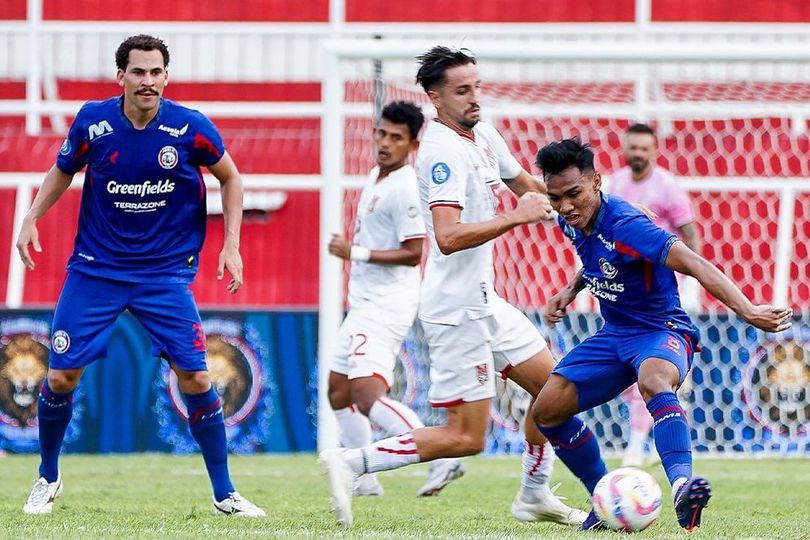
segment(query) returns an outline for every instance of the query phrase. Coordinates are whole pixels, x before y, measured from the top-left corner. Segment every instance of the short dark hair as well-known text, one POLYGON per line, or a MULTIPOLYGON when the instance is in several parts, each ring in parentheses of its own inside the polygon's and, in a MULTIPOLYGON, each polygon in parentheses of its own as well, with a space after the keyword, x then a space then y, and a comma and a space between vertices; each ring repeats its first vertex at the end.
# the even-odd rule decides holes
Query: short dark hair
POLYGON ((432 48, 430 50, 416 58, 420 66, 416 76, 416 83, 422 86, 426 92, 434 88, 438 85, 443 85, 446 81, 446 71, 451 68, 464 65, 477 63, 474 54, 468 49, 455 49, 440 45, 432 48))
POLYGON ((146 51, 159 50, 163 56, 164 68, 168 67, 170 58, 168 48, 164 42, 160 39, 149 35, 141 34, 129 37, 120 44, 115 55, 115 61, 118 69, 125 71, 129 60, 129 54, 131 50, 142 50, 146 51))
POLYGON ((635 123, 629 127, 626 131, 627 135, 632 133, 637 134, 647 134, 651 135, 655 138, 656 136, 654 131, 649 125, 642 123, 635 123))
POLYGON ((568 168, 574 166, 584 173, 594 173, 594 153, 588 143, 582 143, 578 137, 573 137, 548 144, 539 150, 536 161, 537 166, 543 171, 544 180, 551 175, 559 174, 568 168))
POLYGON ((420 108, 412 102, 402 101, 395 101, 386 105, 381 112, 381 118, 385 119, 395 124, 407 124, 411 140, 417 139, 420 131, 424 123, 424 116, 420 108))

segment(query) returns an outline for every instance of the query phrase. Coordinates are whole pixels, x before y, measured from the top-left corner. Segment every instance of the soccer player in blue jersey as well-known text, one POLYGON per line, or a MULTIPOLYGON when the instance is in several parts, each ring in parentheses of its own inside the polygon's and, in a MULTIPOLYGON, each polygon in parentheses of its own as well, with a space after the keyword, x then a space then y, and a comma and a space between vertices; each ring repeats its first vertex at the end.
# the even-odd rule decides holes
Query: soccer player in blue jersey
POLYGON ((233 294, 242 286, 242 264, 239 248, 243 188, 239 172, 226 151, 216 127, 202 114, 161 97, 168 80, 169 51, 161 39, 139 34, 123 41, 116 52, 117 80, 124 94, 104 101, 90 101, 81 108, 21 227, 16 248, 29 271, 36 267, 28 247, 41 252, 36 224, 69 186, 75 173, 86 168, 75 247, 67 265, 67 275, 54 313, 48 374, 37 402, 41 460, 39 476, 23 509, 26 514, 48 514, 63 485, 57 461, 72 411, 72 395, 85 367, 103 355, 116 318, 126 309, 138 319, 151 337, 154 355, 168 360, 177 377, 188 411, 190 431, 200 447, 213 487, 215 509, 220 513, 256 517, 266 513, 238 494, 231 482, 227 462, 227 442, 220 399, 212 387, 205 361, 206 347, 200 316, 189 288, 197 271, 206 225, 206 192, 200 167, 205 167, 220 181, 226 232, 218 266, 219 280, 226 270, 233 276, 226 288, 233 294))
MULTIPOLYGON (((546 309, 546 321, 553 325, 565 316, 565 309, 585 286, 598 298, 605 325, 594 335, 582 342, 560 361, 534 403, 532 416, 566 466, 581 480, 590 493, 607 471, 592 432, 575 414, 609 401, 636 381, 654 421, 654 439, 670 483, 679 526, 690 530, 700 525, 702 511, 712 494, 708 479, 693 475, 689 434, 686 417, 675 393, 690 367, 693 354, 698 345, 698 331, 680 305, 674 271, 693 276, 707 290, 747 322, 767 332, 777 332, 790 328, 791 309, 752 304, 720 270, 691 250, 673 234, 655 226, 651 220, 625 200, 601 193, 601 175, 594 169, 592 149, 575 138, 549 144, 539 151, 536 164, 542 169, 552 207, 558 212, 559 225, 574 245, 584 266, 567 286, 550 299, 546 309)), ((602 527, 593 510, 581 528, 590 529, 602 527)))

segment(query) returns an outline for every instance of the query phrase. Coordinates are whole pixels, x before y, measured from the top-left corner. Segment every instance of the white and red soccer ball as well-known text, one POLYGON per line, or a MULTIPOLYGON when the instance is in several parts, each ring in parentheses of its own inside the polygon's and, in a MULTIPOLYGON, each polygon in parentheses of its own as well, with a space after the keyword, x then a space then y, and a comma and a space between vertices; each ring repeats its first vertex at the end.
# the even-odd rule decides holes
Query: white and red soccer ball
POLYGON ((652 475, 639 469, 629 467, 625 467, 613 471, 604 476, 596 485, 592 498, 593 506, 597 515, 608 528, 615 530, 629 532, 641 531, 653 524, 660 513, 662 501, 662 494, 659 484, 652 475))

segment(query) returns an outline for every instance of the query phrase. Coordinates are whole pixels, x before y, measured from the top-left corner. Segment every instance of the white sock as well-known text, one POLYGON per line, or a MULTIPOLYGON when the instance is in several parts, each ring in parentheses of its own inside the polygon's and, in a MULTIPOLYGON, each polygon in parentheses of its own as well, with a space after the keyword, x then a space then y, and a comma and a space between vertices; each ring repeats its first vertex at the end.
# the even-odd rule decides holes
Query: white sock
POLYGON ((522 455, 523 476, 522 479, 522 493, 528 494, 538 489, 544 488, 548 489, 548 486, 555 459, 555 455, 550 443, 546 442, 542 445, 536 445, 524 440, 524 451, 522 455))
POLYGON ((360 448, 370 445, 372 441, 372 433, 370 423, 368 419, 354 407, 351 406, 343 409, 334 410, 340 430, 339 440, 341 445, 346 448, 360 448))
POLYGON ((424 426, 415 412, 401 402, 383 396, 374 402, 369 412, 369 419, 386 432, 387 435, 394 436, 409 432, 424 426))
POLYGON ((349 465, 357 475, 395 469, 411 464, 419 462, 419 457, 416 444, 411 433, 384 439, 364 448, 345 450, 343 455, 349 465))
POLYGON ((674 501, 679 488, 688 481, 688 478, 684 477, 678 477, 673 483, 671 492, 673 500, 674 501))
POLYGON ((645 444, 648 438, 649 430, 645 429, 631 428, 627 446, 625 452, 630 455, 637 456, 643 456, 644 454, 645 444))

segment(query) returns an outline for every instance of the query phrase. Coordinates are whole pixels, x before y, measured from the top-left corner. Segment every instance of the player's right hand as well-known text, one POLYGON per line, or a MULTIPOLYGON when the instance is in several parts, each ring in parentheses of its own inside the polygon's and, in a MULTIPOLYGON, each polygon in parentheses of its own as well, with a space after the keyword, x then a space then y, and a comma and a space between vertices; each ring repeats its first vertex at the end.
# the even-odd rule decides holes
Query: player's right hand
POLYGON ((38 253, 42 251, 38 238, 38 232, 35 221, 26 217, 23 221, 22 226, 16 244, 17 249, 20 257, 25 266, 29 270, 35 269, 35 264, 29 252, 29 243, 33 246, 34 250, 38 253))
POLYGON ((553 212, 547 196, 536 192, 527 192, 520 197, 516 208, 513 212, 513 216, 520 224, 536 223, 551 219, 553 212))
POLYGON ((566 307, 574 300, 572 299, 565 288, 551 297, 546 305, 544 315, 544 319, 546 323, 552 326, 561 321, 566 315, 566 307))
POLYGON ((780 332, 786 330, 792 326, 791 318, 794 311, 790 308, 783 308, 770 305, 754 305, 748 313, 741 314, 741 317, 750 324, 758 328, 767 332, 780 332))

